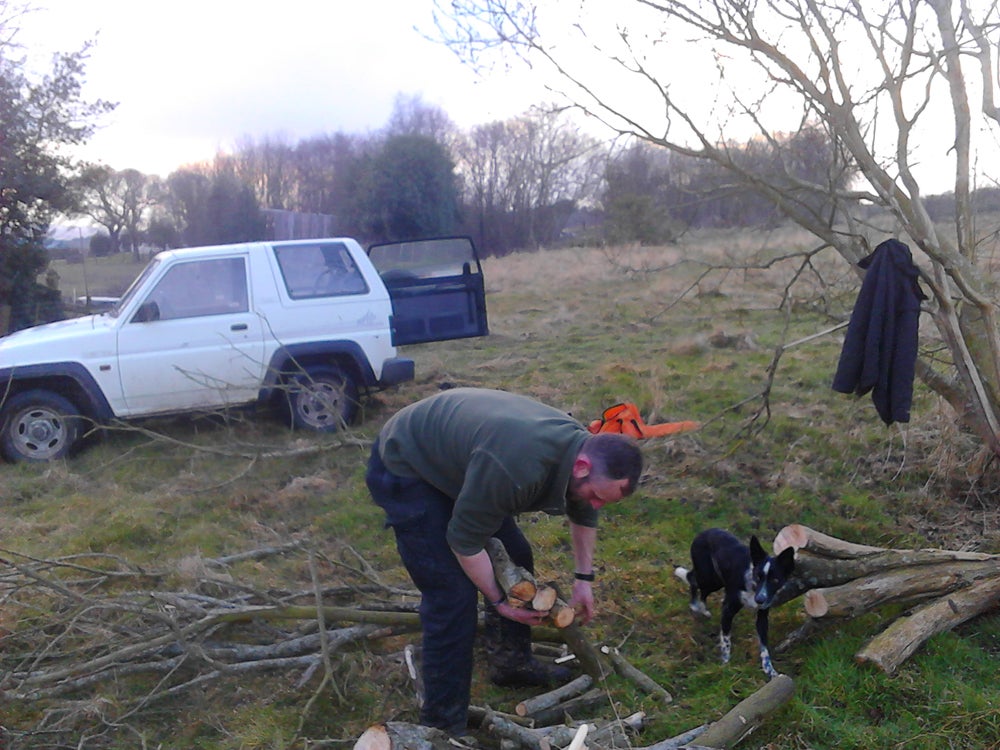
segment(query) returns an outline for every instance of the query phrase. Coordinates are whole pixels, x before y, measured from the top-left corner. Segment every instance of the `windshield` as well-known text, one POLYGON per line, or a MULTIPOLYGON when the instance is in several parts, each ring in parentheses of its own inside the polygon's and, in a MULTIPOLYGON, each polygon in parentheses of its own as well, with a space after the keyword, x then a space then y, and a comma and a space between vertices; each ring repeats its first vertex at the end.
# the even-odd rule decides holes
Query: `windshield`
POLYGON ((122 309, 124 309, 136 292, 142 285, 144 280, 151 275, 161 262, 158 258, 154 258, 144 269, 129 286, 125 292, 119 300, 109 312, 112 317, 117 317, 122 309))

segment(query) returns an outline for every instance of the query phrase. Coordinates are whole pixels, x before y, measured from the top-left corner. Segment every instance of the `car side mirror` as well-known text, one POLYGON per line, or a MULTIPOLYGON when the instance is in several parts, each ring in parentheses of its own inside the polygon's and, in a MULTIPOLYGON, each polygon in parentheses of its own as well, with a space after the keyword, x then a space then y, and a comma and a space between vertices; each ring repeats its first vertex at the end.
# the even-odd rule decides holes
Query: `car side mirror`
POLYGON ((138 309, 132 320, 135 323, 156 321, 160 319, 160 311, 158 305, 155 301, 151 300, 142 304, 138 309))

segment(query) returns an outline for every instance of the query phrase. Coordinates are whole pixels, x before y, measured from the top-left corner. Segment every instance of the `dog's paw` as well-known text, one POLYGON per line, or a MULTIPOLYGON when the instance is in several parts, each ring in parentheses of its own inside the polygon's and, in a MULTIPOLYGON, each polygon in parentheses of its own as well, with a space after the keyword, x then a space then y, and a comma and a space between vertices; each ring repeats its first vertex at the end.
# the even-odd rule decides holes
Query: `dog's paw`
POLYGON ((689 572, 686 568, 680 566, 675 568, 674 573, 678 578, 686 583, 689 581, 687 577, 689 572))
POLYGON ((768 652, 762 649, 761 656, 761 664, 762 668, 769 681, 780 674, 774 667, 768 652))
POLYGON ((732 647, 731 646, 731 640, 730 636, 720 635, 720 648, 721 662, 724 664, 728 664, 730 660, 732 647))
POLYGON ((703 616, 701 617, 710 618, 711 614, 703 601, 700 601, 691 603, 690 608, 693 614, 703 616))

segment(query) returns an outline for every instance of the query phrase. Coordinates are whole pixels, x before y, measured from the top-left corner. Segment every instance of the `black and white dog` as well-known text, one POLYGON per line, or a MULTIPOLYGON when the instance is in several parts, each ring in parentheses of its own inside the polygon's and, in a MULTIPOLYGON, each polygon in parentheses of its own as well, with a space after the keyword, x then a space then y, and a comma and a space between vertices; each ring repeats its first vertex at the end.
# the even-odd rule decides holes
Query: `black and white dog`
POLYGON ((690 585, 690 607, 693 613, 710 616, 704 599, 713 592, 724 589, 724 599, 721 617, 720 643, 722 663, 728 663, 731 653, 731 630, 734 617, 743 606, 757 610, 756 625, 762 667, 769 679, 778 674, 772 664, 768 647, 768 613, 775 596, 794 569, 794 549, 788 548, 775 557, 768 556, 755 536, 751 536, 749 548, 728 531, 714 528, 698 533, 691 544, 692 571, 679 567, 675 569, 675 574, 690 585))

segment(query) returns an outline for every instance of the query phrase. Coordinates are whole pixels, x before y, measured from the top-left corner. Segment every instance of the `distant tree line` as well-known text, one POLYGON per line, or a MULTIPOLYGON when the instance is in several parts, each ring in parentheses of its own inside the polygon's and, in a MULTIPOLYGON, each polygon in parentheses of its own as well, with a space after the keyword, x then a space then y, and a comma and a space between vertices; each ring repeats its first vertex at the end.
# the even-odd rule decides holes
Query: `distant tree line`
POLYGON ((141 248, 167 248, 265 239, 267 230, 263 208, 331 216, 335 234, 357 237, 363 243, 434 235, 469 234, 485 256, 575 243, 669 243, 689 228, 773 225, 783 219, 783 207, 769 194, 754 189, 755 177, 787 181, 782 200, 798 200, 818 215, 828 210, 816 190, 797 188, 835 179, 837 188, 847 187, 855 173, 849 163, 841 164, 824 128, 805 126, 794 134, 723 145, 746 178, 734 181, 732 168, 637 141, 610 144, 583 131, 563 110, 540 108, 514 118, 459 130, 442 110, 424 104, 419 97, 399 97, 386 127, 372 134, 331 133, 292 143, 283 138, 244 139, 229 153, 219 153, 212 162, 182 167, 164 179, 128 169, 70 162, 61 146, 82 143, 112 105, 80 99, 87 50, 57 58, 52 73, 37 83, 26 78, 7 29, 17 22, 5 0, 0 2, 0 53, 0 194, 0 329, 7 330, 60 316, 57 290, 36 281, 48 262, 42 244, 52 219, 59 214, 91 218, 102 230, 90 240, 92 254, 132 252, 138 260, 141 248))
MULTIPOLYGON (((782 219, 781 207, 716 166, 638 142, 618 148, 581 131, 564 112, 541 109, 460 132, 442 110, 423 105, 418 98, 400 98, 386 128, 371 135, 336 133, 291 143, 281 138, 245 139, 230 154, 220 153, 211 164, 183 167, 163 181, 133 171, 93 167, 84 172, 80 210, 105 229, 95 251, 136 250, 139 242, 159 247, 261 239, 265 230, 259 211, 264 208, 333 216, 337 233, 356 237, 366 242, 455 233, 471 235, 487 256, 558 245, 567 241, 664 243, 690 228, 773 225, 782 219), (568 230, 572 216, 587 209, 590 225, 581 237, 568 230)), ((821 128, 806 128, 792 135, 778 137, 781 149, 764 142, 727 145, 749 173, 789 173, 805 181, 827 180, 834 153, 821 128)), ((845 185, 852 175, 845 169, 840 179, 845 185)))

